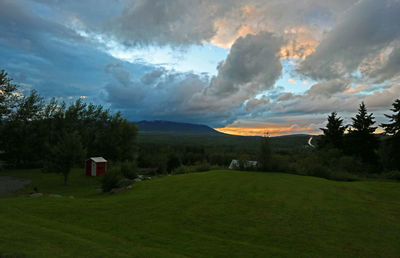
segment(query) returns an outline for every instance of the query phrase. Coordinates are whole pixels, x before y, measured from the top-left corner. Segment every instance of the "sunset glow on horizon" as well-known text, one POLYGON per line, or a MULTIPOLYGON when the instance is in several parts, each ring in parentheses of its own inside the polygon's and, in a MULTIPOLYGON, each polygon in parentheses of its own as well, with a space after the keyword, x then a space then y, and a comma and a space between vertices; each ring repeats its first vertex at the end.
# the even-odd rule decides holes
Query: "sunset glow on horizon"
MULTIPOLYGON (((281 136, 296 134, 302 134, 305 132, 311 132, 315 129, 311 127, 301 128, 297 128, 293 126, 288 127, 262 128, 256 128, 258 127, 252 128, 251 128, 227 126, 223 128, 213 128, 216 130, 220 132, 233 135, 246 136, 281 136)), ((314 134, 316 133, 311 133, 314 134)))

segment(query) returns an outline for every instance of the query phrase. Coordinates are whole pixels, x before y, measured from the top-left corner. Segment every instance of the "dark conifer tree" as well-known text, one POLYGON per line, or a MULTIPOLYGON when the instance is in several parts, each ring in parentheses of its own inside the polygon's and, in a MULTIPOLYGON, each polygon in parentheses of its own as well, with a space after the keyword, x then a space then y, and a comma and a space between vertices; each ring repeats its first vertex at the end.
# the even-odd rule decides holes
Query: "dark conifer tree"
POLYGON ((384 128, 386 134, 389 135, 396 136, 400 135, 400 99, 398 99, 392 104, 394 108, 390 109, 394 114, 390 115, 384 115, 388 118, 389 118, 391 123, 384 124, 384 123, 380 126, 384 128))
POLYGON ((368 114, 367 109, 363 101, 362 102, 357 113, 355 118, 352 118, 352 127, 349 131, 349 148, 350 154, 360 157, 363 162, 375 165, 379 164, 378 163, 378 158, 376 152, 379 146, 379 141, 377 137, 374 133, 377 128, 372 126, 375 124, 374 118, 372 113, 368 114))
POLYGON ((386 124, 381 124, 381 127, 385 130, 385 134, 390 136, 386 143, 387 143, 389 153, 387 153, 390 164, 389 164, 392 169, 396 169, 400 170, 400 99, 398 99, 392 104, 393 108, 390 110, 395 114, 389 115, 385 115, 389 120, 390 122, 386 124))
POLYGON ((342 150, 343 148, 343 136, 347 126, 343 126, 343 121, 344 120, 339 117, 337 117, 337 113, 336 112, 332 112, 328 117, 328 122, 326 126, 326 128, 319 128, 323 131, 323 135, 318 143, 318 147, 321 148, 329 148, 331 147, 336 148, 342 150))

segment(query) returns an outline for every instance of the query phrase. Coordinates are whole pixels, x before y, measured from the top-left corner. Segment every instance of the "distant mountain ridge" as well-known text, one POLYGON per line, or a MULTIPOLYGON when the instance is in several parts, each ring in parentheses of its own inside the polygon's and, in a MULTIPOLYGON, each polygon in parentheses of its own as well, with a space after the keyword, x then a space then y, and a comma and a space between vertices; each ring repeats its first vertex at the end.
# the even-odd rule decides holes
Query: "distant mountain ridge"
POLYGON ((173 122, 169 121, 159 120, 150 121, 145 120, 137 122, 138 128, 139 126, 139 131, 146 132, 156 132, 175 133, 179 133, 200 134, 208 134, 221 135, 223 134, 206 125, 186 123, 173 122))

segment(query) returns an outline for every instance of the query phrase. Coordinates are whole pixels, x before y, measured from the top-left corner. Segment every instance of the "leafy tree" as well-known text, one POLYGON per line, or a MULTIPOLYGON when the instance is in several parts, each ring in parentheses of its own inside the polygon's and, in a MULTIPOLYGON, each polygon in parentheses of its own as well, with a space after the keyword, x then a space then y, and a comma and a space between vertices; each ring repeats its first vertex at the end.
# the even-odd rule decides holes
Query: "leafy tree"
POLYGON ((384 115, 391 120, 386 124, 381 124, 381 127, 385 130, 385 134, 391 136, 387 141, 388 153, 386 153, 388 159, 390 164, 391 168, 400 170, 400 99, 398 99, 392 104, 393 108, 390 110, 395 114, 389 115, 384 115))
POLYGON ((352 118, 352 127, 349 131, 349 147, 350 154, 360 157, 362 161, 368 163, 376 165, 378 164, 378 158, 376 152, 377 148, 379 147, 379 143, 378 139, 374 133, 377 127, 372 127, 375 123, 374 118, 372 113, 368 114, 367 109, 363 101, 359 107, 358 113, 357 113, 355 118, 352 118))
POLYGON ((1 70, 0 73, 0 121, 8 117, 11 113, 13 109, 17 106, 18 102, 19 96, 16 91, 17 91, 17 85, 12 83, 12 79, 8 77, 8 74, 3 70, 1 70))
POLYGON ((8 119, 3 127, 2 138, 2 146, 5 152, 6 152, 5 157, 9 164, 18 167, 22 166, 25 167, 29 166, 36 162, 40 159, 39 155, 40 151, 43 146, 43 134, 47 133, 38 127, 39 123, 42 118, 42 112, 44 105, 43 100, 36 91, 32 91, 29 96, 24 96, 20 98, 14 110, 8 114, 8 119))
POLYGON ((323 131, 323 135, 318 143, 319 148, 329 147, 333 147, 338 149, 342 149, 343 147, 343 139, 344 131, 346 130, 346 126, 343 126, 343 121, 344 120, 339 117, 337 117, 337 113, 336 112, 332 112, 328 117, 328 124, 327 122, 326 128, 319 128, 323 131))
POLYGON ((85 151, 81 143, 79 134, 75 131, 72 132, 64 131, 59 135, 58 143, 50 148, 50 152, 48 154, 44 168, 44 171, 49 172, 59 173, 63 174, 64 178, 64 184, 67 184, 68 177, 72 168, 77 164, 81 163, 85 156, 85 151))
POLYGON ((17 86, 13 84, 5 71, 0 71, 0 149, 5 151, 3 156, 9 166, 20 167, 42 166, 45 159, 46 154, 54 152, 54 146, 65 143, 60 140, 66 132, 76 132, 77 136, 82 147, 86 149, 88 154, 92 156, 103 156, 112 161, 136 161, 136 142, 137 126, 123 118, 120 113, 112 114, 109 109, 105 109, 100 105, 88 104, 79 99, 68 106, 63 102, 59 103, 53 98, 46 106, 43 99, 36 91, 32 91, 27 97, 17 93, 17 86))

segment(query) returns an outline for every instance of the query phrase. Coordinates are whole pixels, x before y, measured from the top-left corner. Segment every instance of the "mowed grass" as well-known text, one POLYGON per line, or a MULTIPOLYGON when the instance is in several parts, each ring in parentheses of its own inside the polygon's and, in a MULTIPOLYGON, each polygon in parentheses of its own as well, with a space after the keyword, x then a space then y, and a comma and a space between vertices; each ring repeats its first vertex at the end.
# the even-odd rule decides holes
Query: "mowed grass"
POLYGON ((47 197, 39 198, 17 197, 0 199, 0 256, 57 257, 256 257, 320 257, 324 256, 347 257, 361 256, 366 257, 400 257, 400 183, 365 181, 357 182, 339 182, 287 174, 228 171, 214 171, 166 177, 135 183, 132 189, 115 195, 103 194, 97 191, 98 179, 83 176, 82 170, 74 170, 69 186, 63 186, 61 175, 43 174, 37 171, 2 172, 0 175, 15 175, 32 179, 41 192, 64 194, 62 198, 47 197), (70 199, 68 195, 74 195, 76 199, 70 199))

